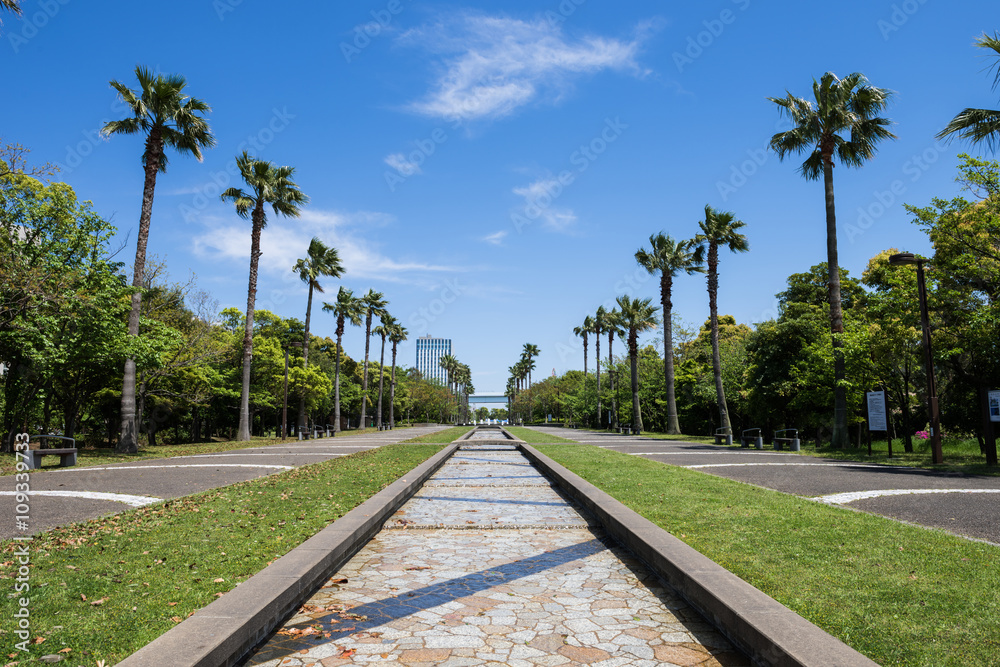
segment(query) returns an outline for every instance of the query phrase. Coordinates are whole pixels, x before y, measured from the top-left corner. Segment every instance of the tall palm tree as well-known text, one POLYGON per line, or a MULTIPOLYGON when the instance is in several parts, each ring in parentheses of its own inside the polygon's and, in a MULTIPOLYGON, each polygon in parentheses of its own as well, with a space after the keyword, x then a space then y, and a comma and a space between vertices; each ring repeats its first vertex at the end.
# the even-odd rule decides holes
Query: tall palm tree
POLYGON ((529 343, 525 343, 523 348, 522 355, 525 358, 529 360, 530 364, 528 379, 528 385, 531 386, 531 371, 536 367, 532 360, 540 354, 540 350, 537 345, 529 343))
MULTIPOLYGON (((144 184, 133 273, 133 289, 127 332, 132 339, 139 335, 141 291, 145 286, 145 262, 157 174, 166 171, 167 161, 166 149, 170 148, 202 160, 202 148, 214 146, 215 141, 204 115, 212 109, 201 100, 185 95, 186 79, 179 75, 156 75, 141 65, 134 70, 140 86, 135 91, 115 79, 109 83, 130 111, 131 117, 106 123, 101 131, 105 136, 145 134, 143 156, 144 184)), ((133 453, 137 452, 136 405, 136 362, 132 357, 125 360, 121 404, 121 434, 115 450, 120 453, 133 453)), ((5 7, 19 13, 19 3, 4 0, 5 7)))
POLYGON ((616 299, 620 312, 620 325, 627 331, 630 361, 632 400, 632 426, 638 433, 642 431, 642 424, 638 390, 638 371, 637 367, 638 349, 638 334, 645 331, 656 327, 658 323, 656 315, 657 308, 653 306, 651 298, 641 299, 632 299, 626 293, 616 299))
MULTIPOLYGON (((311 309, 314 290, 324 294, 324 290, 318 279, 322 277, 341 277, 344 269, 340 262, 338 253, 336 249, 325 245, 317 236, 311 240, 307 253, 307 257, 298 259, 292 270, 297 273, 302 281, 308 285, 307 309, 305 319, 305 328, 303 340, 303 362, 304 368, 308 368, 311 309)), ((300 432, 307 427, 306 421, 305 394, 300 399, 298 422, 300 432)))
MULTIPOLYGON (((952 119, 946 127, 936 136, 941 139, 957 136, 962 139, 967 139, 975 144, 984 143, 993 152, 1000 143, 1000 110, 966 108, 952 119)), ((994 51, 989 56, 996 56, 997 60, 992 67, 996 69, 996 73, 993 88, 1000 86, 1000 33, 996 33, 991 37, 984 33, 981 37, 976 40, 976 46, 994 51)))
POLYGON ((892 122, 877 115, 887 107, 892 95, 890 91, 869 85, 865 75, 854 73, 840 79, 830 71, 813 83, 814 102, 788 94, 783 98, 769 98, 792 121, 793 129, 773 134, 769 144, 782 161, 788 155, 810 152, 799 171, 808 180, 817 180, 822 176, 824 181, 831 332, 833 336, 835 380, 834 391, 835 402, 832 446, 838 448, 847 447, 846 368, 841 336, 844 330, 842 309, 833 178, 834 159, 850 167, 860 167, 875 155, 877 143, 885 139, 896 138, 887 128, 892 122))
POLYGON ((451 354, 441 355, 439 359, 439 367, 445 371, 446 375, 446 382, 449 394, 449 395, 453 395, 453 384, 458 368, 459 361, 451 354))
POLYGON ((396 370, 397 348, 398 344, 406 340, 408 335, 408 330, 398 322, 394 322, 390 328, 389 339, 392 344, 391 354, 392 356, 392 367, 390 389, 390 403, 389 422, 390 428, 395 428, 394 417, 394 404, 396 381, 396 370))
POLYGON ((601 363, 600 354, 600 346, 601 336, 605 329, 607 312, 603 306, 599 306, 595 314, 594 321, 593 332, 595 335, 595 362, 596 368, 595 372, 597 385, 597 415, 598 426, 601 422, 601 398, 600 367, 601 363))
POLYGON ((365 325, 366 329, 365 342, 365 358, 363 372, 363 378, 360 428, 366 428, 366 410, 368 398, 367 392, 368 388, 368 370, 370 347, 370 339, 372 331, 372 316, 381 316, 389 302, 385 299, 383 293, 370 289, 361 299, 364 305, 366 314, 365 325))
POLYGON ((342 338, 345 328, 345 324, 349 322, 356 327, 361 325, 364 306, 360 299, 354 297, 353 292, 341 286, 338 292, 337 299, 334 304, 324 303, 323 310, 334 314, 337 323, 335 332, 337 344, 335 366, 335 400, 334 427, 335 433, 341 431, 340 425, 341 419, 340 388, 339 380, 340 372, 340 361, 342 353, 342 338))
POLYGON ((719 347, 718 308, 717 309, 719 247, 727 247, 733 252, 746 252, 750 249, 746 237, 737 231, 745 226, 744 222, 735 219, 733 213, 716 211, 710 206, 705 207, 705 220, 698 222, 701 232, 692 240, 697 246, 694 258, 700 262, 704 257, 707 264, 707 281, 709 297, 711 337, 713 356, 713 365, 717 395, 717 403, 720 416, 720 426, 732 433, 721 372, 721 359, 719 347))
MULTIPOLYGON (((612 404, 614 407, 615 399, 615 391, 614 376, 610 371, 613 367, 613 356, 612 352, 614 336, 617 335, 621 336, 625 333, 621 325, 621 312, 617 309, 613 309, 606 314, 605 329, 608 335, 608 364, 610 385, 609 387, 612 394, 612 404)), ((613 420, 612 427, 616 427, 618 424, 617 408, 613 415, 613 420)))
POLYGON ((584 359, 584 367, 585 383, 588 370, 587 356, 588 354, 588 337, 594 330, 594 325, 593 318, 588 315, 581 326, 575 327, 573 328, 574 335, 581 337, 583 339, 584 359))
POLYGON ((660 291, 663 320, 664 362, 664 374, 667 397, 667 434, 681 434, 676 404, 674 366, 672 337, 672 290, 674 277, 681 271, 691 274, 702 271, 700 264, 696 259, 692 241, 675 241, 672 237, 660 233, 649 236, 650 249, 641 248, 634 253, 637 263, 651 274, 660 273, 660 291))
POLYGON ((381 324, 374 329, 373 333, 381 338, 381 345, 379 375, 379 385, 376 420, 376 429, 382 430, 382 415, 384 384, 384 363, 385 343, 391 332, 393 325, 398 324, 397 320, 386 311, 383 311, 380 317, 381 324))
POLYGON ((270 205, 275 214, 290 217, 298 217, 301 206, 308 202, 308 198, 292 179, 295 169, 288 166, 277 166, 270 162, 254 158, 245 151, 235 160, 249 191, 232 187, 222 193, 221 200, 233 202, 239 217, 252 220, 250 263, 247 308, 243 346, 242 388, 237 439, 242 442, 250 439, 249 390, 253 340, 253 326, 256 296, 261 233, 266 225, 265 205, 270 205))

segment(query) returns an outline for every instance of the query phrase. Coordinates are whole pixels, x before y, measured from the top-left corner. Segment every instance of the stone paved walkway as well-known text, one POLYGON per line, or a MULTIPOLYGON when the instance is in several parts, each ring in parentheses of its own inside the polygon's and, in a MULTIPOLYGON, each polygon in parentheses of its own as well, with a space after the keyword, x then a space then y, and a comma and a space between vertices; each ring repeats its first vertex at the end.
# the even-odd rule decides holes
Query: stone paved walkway
POLYGON ((384 529, 332 578, 245 664, 261 667, 332 666, 359 664, 430 666, 510 665, 516 667, 595 664, 601 667, 671 665, 749 665, 713 628, 626 552, 613 545, 546 481, 513 446, 465 444, 427 484, 385 524, 384 529))

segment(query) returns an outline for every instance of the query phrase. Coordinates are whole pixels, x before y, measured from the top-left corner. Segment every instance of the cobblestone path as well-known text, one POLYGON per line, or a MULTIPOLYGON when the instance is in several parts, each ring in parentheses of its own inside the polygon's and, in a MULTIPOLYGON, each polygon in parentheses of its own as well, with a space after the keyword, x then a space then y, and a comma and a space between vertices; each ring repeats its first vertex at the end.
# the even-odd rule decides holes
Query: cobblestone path
POLYGON ((333 577, 245 664, 270 667, 365 664, 421 666, 511 665, 517 667, 568 665, 623 666, 684 665, 749 665, 748 661, 640 563, 609 540, 554 489, 512 445, 465 444, 384 527, 382 531, 333 577))

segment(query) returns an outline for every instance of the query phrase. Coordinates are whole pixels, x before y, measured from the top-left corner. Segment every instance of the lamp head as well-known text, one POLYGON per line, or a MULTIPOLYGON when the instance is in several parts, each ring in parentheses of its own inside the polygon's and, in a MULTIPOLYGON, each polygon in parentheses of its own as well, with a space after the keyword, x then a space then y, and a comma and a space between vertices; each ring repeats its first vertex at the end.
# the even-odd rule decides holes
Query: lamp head
POLYGON ((919 263, 919 258, 912 253, 905 252, 891 255, 889 258, 889 263, 894 266, 903 265, 910 265, 919 263))

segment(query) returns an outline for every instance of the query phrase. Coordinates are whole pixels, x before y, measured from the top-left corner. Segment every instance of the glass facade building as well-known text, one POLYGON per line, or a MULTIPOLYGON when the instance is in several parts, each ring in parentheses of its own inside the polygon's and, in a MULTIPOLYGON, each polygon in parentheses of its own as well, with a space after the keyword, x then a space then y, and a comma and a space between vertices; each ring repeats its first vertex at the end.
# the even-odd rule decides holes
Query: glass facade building
POLYGON ((416 368, 424 378, 438 380, 443 385, 447 385, 447 373, 439 366, 439 361, 442 356, 451 354, 451 339, 435 338, 428 335, 416 339, 416 368))

